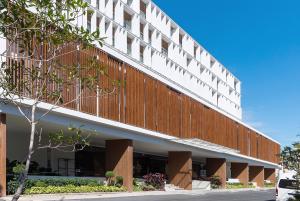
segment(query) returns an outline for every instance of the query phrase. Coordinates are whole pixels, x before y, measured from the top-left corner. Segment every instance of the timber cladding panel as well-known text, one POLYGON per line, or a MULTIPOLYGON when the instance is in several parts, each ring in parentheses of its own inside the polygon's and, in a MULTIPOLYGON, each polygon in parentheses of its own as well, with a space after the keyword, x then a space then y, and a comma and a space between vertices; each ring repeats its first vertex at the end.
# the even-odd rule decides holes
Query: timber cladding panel
MULTIPOLYGON (((128 124, 170 135, 182 138, 196 138, 204 140, 234 149, 239 150, 241 154, 277 163, 280 161, 277 155, 280 151, 280 145, 258 134, 254 131, 236 122, 230 118, 210 108, 186 95, 175 90, 148 75, 104 52, 98 49, 91 49, 80 52, 76 52, 61 58, 61 62, 65 64, 78 64, 82 65, 86 64, 90 56, 97 56, 102 64, 106 67, 108 76, 100 75, 99 89, 100 88, 108 93, 98 95, 94 92, 84 89, 81 90, 82 96, 78 104, 71 103, 65 106, 72 109, 79 109, 80 111, 128 124), (112 80, 119 80, 122 85, 117 87, 112 84, 112 80)), ((64 91, 65 103, 75 98, 78 94, 75 81, 73 86, 64 91)), ((21 73, 16 73, 16 82, 24 77, 21 73)), ((95 73, 83 71, 82 76, 95 73)), ((49 85, 49 90, 53 86, 49 85)), ((9 62, 14 63, 11 59, 9 62)))

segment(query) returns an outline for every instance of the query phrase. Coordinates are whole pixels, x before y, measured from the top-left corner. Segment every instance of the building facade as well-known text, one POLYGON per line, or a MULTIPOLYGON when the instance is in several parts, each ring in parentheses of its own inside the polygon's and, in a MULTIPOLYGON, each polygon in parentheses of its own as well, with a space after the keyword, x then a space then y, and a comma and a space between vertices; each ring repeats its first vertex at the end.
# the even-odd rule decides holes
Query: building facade
MULTIPOLYGON (((84 91, 87 98, 83 98, 77 103, 73 103, 56 109, 42 120, 43 131, 50 132, 60 129, 65 129, 70 125, 84 125, 87 131, 92 130, 96 132, 91 139, 91 146, 74 153, 66 153, 48 149, 34 154, 33 159, 38 165, 36 169, 31 171, 31 176, 60 176, 103 177, 106 170, 111 170, 124 178, 124 184, 131 192, 133 176, 139 178, 150 172, 158 172, 166 174, 170 183, 185 189, 192 189, 193 182, 215 175, 221 177, 223 188, 229 178, 237 179, 242 183, 254 182, 259 186, 263 186, 266 179, 275 182, 275 171, 278 167, 279 160, 280 144, 266 135, 242 122, 241 93, 241 82, 150 0, 90 0, 90 8, 95 11, 93 15, 83 16, 76 22, 92 31, 99 27, 102 36, 106 37, 104 47, 96 47, 91 51, 66 55, 63 61, 67 64, 77 58, 83 63, 88 59, 85 55, 89 54, 98 56, 101 62, 107 66, 109 77, 123 81, 127 84, 115 93, 104 96, 91 96, 84 91)), ((0 134, 1 162, 0 171, 2 195, 5 195, 6 177, 6 166, 14 161, 23 161, 27 150, 29 129, 17 110, 11 105, 0 105, 0 134)), ((76 97, 76 89, 68 91, 67 97, 76 97)), ((41 111, 50 106, 49 102, 39 105, 41 111)), ((103 77, 103 85, 109 88, 111 84, 103 77)), ((1 39, 1 48, 4 49, 6 41, 1 39)))

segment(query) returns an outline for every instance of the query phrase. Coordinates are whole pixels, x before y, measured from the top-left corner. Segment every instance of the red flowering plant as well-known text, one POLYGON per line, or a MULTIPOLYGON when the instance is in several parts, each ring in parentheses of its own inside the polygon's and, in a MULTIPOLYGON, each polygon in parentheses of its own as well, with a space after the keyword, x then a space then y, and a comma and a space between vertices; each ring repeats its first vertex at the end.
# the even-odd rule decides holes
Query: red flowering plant
POLYGON ((149 186, 153 186, 156 190, 164 190, 165 184, 165 182, 166 180, 164 175, 160 173, 150 173, 142 177, 145 179, 145 184, 149 186))

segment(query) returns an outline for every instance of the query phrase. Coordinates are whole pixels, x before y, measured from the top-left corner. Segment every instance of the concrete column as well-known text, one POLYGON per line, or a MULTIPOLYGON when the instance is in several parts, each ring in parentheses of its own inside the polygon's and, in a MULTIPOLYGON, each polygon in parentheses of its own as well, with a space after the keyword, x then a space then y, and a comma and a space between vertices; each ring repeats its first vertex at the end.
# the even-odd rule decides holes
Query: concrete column
POLYGON ((249 167, 247 163, 231 163, 231 177, 235 179, 239 179, 241 183, 243 183, 246 188, 248 186, 249 178, 249 167))
POLYGON ((168 155, 168 172, 169 182, 174 185, 177 186, 186 190, 192 190, 192 153, 190 152, 169 152, 168 155))
POLYGON ((249 166, 249 181, 252 182, 256 182, 258 187, 264 187, 264 167, 262 166, 249 166))
POLYGON ((264 180, 268 180, 272 182, 274 185, 276 181, 275 170, 276 169, 266 168, 264 170, 264 180))
POLYGON ((123 178, 123 184, 127 189, 130 192, 132 192, 133 188, 133 144, 132 140, 125 140, 121 139, 123 140, 107 140, 106 143, 106 170, 109 171, 113 171, 115 174, 115 176, 122 176, 123 178))
POLYGON ((226 187, 226 159, 220 158, 207 158, 206 166, 207 170, 207 177, 216 176, 220 177, 222 183, 221 187, 224 188, 226 187))
POLYGON ((0 113, 0 197, 6 196, 6 114, 0 113))

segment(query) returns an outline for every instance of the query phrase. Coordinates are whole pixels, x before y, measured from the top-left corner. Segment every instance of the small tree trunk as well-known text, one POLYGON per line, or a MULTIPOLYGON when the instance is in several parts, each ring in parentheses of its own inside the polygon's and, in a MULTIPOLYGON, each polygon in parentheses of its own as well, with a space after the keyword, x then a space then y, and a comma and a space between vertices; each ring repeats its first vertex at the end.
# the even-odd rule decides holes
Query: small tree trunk
POLYGON ((30 142, 28 150, 28 154, 27 156, 26 163, 24 171, 20 174, 19 179, 19 185, 12 199, 12 201, 17 201, 20 197, 25 186, 25 183, 27 179, 32 155, 33 153, 34 143, 36 127, 35 117, 36 103, 34 103, 32 107, 31 122, 31 129, 30 138, 30 142))

